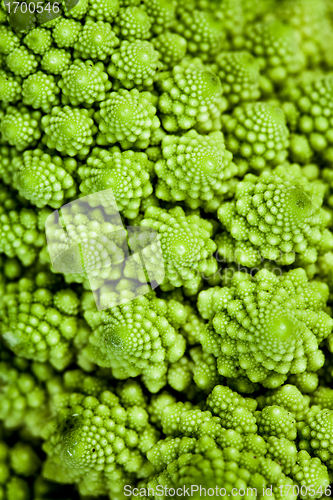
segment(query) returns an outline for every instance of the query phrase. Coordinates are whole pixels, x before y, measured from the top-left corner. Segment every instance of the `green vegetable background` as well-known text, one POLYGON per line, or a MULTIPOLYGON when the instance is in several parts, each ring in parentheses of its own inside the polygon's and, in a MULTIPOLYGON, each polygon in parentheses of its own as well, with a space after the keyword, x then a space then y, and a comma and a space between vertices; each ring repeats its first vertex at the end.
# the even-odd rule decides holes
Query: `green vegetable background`
MULTIPOLYGON (((15 22, 7 1, 0 4, 0 500, 126 500, 141 492, 141 498, 167 500, 167 489, 184 487, 223 488, 232 499, 265 498, 284 500, 329 498, 333 475, 333 0, 80 0, 71 8, 64 2, 28 2, 30 13, 24 14, 20 2, 15 22), (112 188, 124 229, 132 226, 158 235, 165 273, 161 286, 138 294, 134 284, 146 285, 148 278, 133 255, 122 274, 116 256, 124 256, 120 237, 97 206, 72 212, 68 227, 79 244, 84 272, 61 273, 52 267, 44 228, 48 216, 69 202, 112 188), (99 311, 92 292, 101 289, 101 302, 110 306, 99 311), (44 5, 42 14, 33 14, 38 4, 44 5), (256 489, 257 495, 241 494, 249 488, 256 489), (153 494, 161 486, 163 494, 153 494)), ((147 274, 159 257, 151 246, 151 264, 146 265, 147 274)), ((193 498, 202 498, 194 488, 193 498)))

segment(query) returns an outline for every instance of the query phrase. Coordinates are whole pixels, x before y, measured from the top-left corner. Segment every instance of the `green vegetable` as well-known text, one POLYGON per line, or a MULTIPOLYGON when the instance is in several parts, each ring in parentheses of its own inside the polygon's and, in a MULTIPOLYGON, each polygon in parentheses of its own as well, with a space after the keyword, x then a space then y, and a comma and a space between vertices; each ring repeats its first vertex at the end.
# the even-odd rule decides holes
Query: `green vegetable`
POLYGON ((101 102, 100 111, 94 116, 98 122, 99 128, 103 135, 103 139, 112 144, 119 142, 123 149, 137 148, 144 149, 148 147, 152 136, 159 127, 160 122, 156 115, 156 108, 153 104, 155 98, 148 92, 139 92, 136 88, 129 91, 120 88, 117 92, 110 92, 108 99, 101 102))
POLYGON ((232 378, 245 375, 253 382, 261 382, 265 387, 274 388, 284 384, 289 373, 302 373, 307 369, 315 372, 324 365, 324 354, 317 348, 323 339, 329 335, 333 325, 333 319, 322 310, 326 303, 328 289, 324 283, 314 282, 309 283, 303 269, 292 270, 280 277, 269 271, 261 269, 253 279, 249 274, 236 273, 232 279, 229 287, 214 287, 199 293, 198 306, 201 315, 211 321, 200 337, 204 350, 213 354, 218 358, 218 370, 221 375, 232 378))
POLYGON ((155 164, 155 170, 159 179, 156 188, 156 195, 163 200, 176 202, 185 200, 188 205, 193 209, 203 206, 206 210, 215 211, 221 204, 223 199, 230 196, 234 185, 232 181, 233 177, 238 174, 238 168, 232 161, 232 155, 226 150, 221 132, 214 132, 208 135, 199 135, 195 130, 191 130, 180 137, 168 135, 162 141, 162 159, 155 164))
POLYGON ((310 183, 306 178, 297 175, 293 176, 287 169, 279 168, 272 173, 266 171, 257 177, 249 173, 237 186, 234 201, 223 204, 218 210, 218 217, 227 232, 218 237, 217 242, 219 252, 229 260, 229 257, 244 265, 253 266, 260 264, 261 257, 286 265, 296 262, 305 263, 312 263, 316 261, 318 254, 325 253, 331 250, 333 243, 332 233, 326 228, 330 221, 330 216, 326 210, 321 207, 323 200, 323 188, 322 184, 310 183))
POLYGON ((101 62, 95 65, 90 61, 73 60, 74 61, 69 68, 62 72, 62 77, 59 81, 58 84, 62 92, 62 100, 65 105, 69 103, 74 106, 83 103, 91 104, 98 101, 104 101, 107 92, 111 87, 111 83, 108 79, 108 76, 104 70, 104 66, 101 62))
POLYGON ((83 166, 78 169, 78 174, 81 180, 80 189, 83 194, 86 195, 106 189, 112 188, 118 208, 128 218, 133 219, 138 215, 141 199, 146 198, 152 193, 152 187, 149 181, 149 173, 152 169, 152 164, 144 153, 137 153, 130 151, 120 153, 119 149, 115 147, 108 153, 105 149, 95 148, 92 150, 90 158, 88 158, 86 167, 83 166))
POLYGON ((332 496, 333 476, 333 229, 333 0, 70 0, 0 3, 0 500, 122 500, 139 498, 168 500, 173 497, 293 500, 325 499, 332 496))
POLYGON ((74 156, 78 154, 85 155, 89 152, 90 147, 93 142, 93 136, 96 131, 96 127, 93 120, 90 118, 88 110, 64 106, 63 108, 59 107, 53 107, 50 113, 42 118, 42 125, 45 132, 44 139, 47 147, 63 152, 70 156, 74 156))

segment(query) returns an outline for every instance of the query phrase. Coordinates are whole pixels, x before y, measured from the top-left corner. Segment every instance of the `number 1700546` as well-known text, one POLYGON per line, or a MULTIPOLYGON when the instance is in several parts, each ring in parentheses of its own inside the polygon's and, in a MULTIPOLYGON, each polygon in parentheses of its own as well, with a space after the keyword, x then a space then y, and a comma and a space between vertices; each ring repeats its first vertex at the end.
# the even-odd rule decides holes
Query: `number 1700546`
POLYGON ((52 2, 54 3, 48 2, 45 6, 45 2, 20 2, 12 1, 5 4, 9 14, 18 12, 25 13, 27 12, 32 13, 36 13, 40 14, 46 11, 49 13, 53 12, 55 14, 59 13, 60 9, 59 6, 59 2, 52 2))

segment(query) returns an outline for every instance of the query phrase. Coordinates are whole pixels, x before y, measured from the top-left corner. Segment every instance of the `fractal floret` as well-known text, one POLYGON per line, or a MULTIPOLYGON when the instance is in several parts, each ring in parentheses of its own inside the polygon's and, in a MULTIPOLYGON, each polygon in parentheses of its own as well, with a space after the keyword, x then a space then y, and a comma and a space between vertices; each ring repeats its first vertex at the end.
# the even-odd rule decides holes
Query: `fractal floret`
POLYGON ((243 159, 248 162, 253 170, 258 171, 283 163, 287 156, 287 151, 289 144, 289 129, 286 127, 284 114, 280 108, 275 108, 269 104, 261 102, 246 103, 241 106, 236 107, 231 115, 222 115, 223 131, 226 137, 226 147, 234 154, 235 158, 243 159))
POLYGON ((292 28, 276 19, 275 20, 250 24, 245 28, 242 34, 234 38, 233 44, 233 48, 237 50, 245 50, 251 53, 258 61, 263 79, 261 86, 264 93, 270 95, 274 92, 274 89, 282 87, 286 79, 299 74, 305 68, 305 58, 300 46, 298 43, 296 34, 292 28))
POLYGON ((174 67, 172 71, 162 74, 158 83, 161 91, 158 103, 158 107, 161 114, 163 127, 169 132, 176 132, 192 128, 198 128, 199 131, 208 132, 220 129, 220 120, 221 110, 225 109, 226 105, 222 97, 222 85, 220 79, 206 66, 202 63, 200 59, 190 60, 185 60, 181 64, 174 67))
POLYGON ((131 89, 137 87, 140 89, 145 88, 149 89, 153 83, 158 69, 160 65, 159 58, 159 54, 151 43, 147 41, 136 40, 132 42, 124 40, 116 51, 114 51, 111 57, 111 62, 108 68, 108 72, 111 77, 117 79, 124 88, 131 89))
POLYGON ((260 81, 259 62, 248 52, 244 51, 234 52, 221 52, 215 59, 212 69, 219 77, 222 83, 223 95, 228 99, 228 108, 233 108, 237 105, 250 101, 256 101, 261 97, 260 88, 260 81))
POLYGON ((184 353, 186 344, 183 336, 177 332, 180 325, 186 322, 186 312, 183 306, 174 300, 165 301, 152 296, 151 298, 141 297, 127 304, 109 309, 107 312, 96 313, 89 310, 84 315, 93 331, 88 345, 83 351, 82 356, 102 367, 111 367, 113 375, 117 378, 124 379, 142 374, 142 380, 151 392, 156 393, 167 383, 167 372, 169 364, 178 361, 184 353))
POLYGON ((175 24, 175 30, 188 41, 188 53, 198 56, 204 61, 217 54, 222 49, 225 36, 223 21, 210 13, 200 10, 189 10, 185 7, 184 9, 180 8, 178 13, 179 18, 175 24))
POLYGON ((323 409, 314 405, 305 416, 304 421, 304 427, 302 428, 300 445, 302 448, 310 451, 331 469, 333 464, 332 441, 333 419, 333 411, 326 408, 323 409))
MULTIPOLYGON (((123 149, 128 149, 132 148, 144 149, 148 147, 150 143, 151 137, 160 126, 160 122, 156 114, 156 108, 153 104, 154 100, 154 96, 148 92, 139 92, 136 88, 129 91, 120 88, 119 91, 109 93, 109 98, 101 103, 100 110, 95 117, 98 122, 101 133, 100 142, 105 141, 109 144, 119 143, 123 149)), ((99 142, 98 136, 96 141, 99 142)))
POLYGON ((1 476, 0 493, 3 499, 9 499, 18 498, 25 500, 30 499, 33 489, 29 484, 29 480, 31 480, 39 470, 40 466, 40 461, 32 446, 22 441, 17 441, 11 448, 5 441, 0 440, 0 458, 1 476))
POLYGON ((80 31, 77 40, 74 44, 74 56, 84 59, 91 59, 91 58, 103 61, 114 52, 114 47, 119 44, 119 40, 116 36, 109 23, 99 21, 95 22, 90 19, 89 18, 80 31))
POLYGON ((41 362, 49 361, 56 368, 63 369, 69 364, 72 358, 70 343, 78 330, 78 321, 77 314, 79 303, 77 295, 70 289, 63 289, 53 293, 49 290, 41 287, 37 287, 31 279, 22 278, 19 282, 7 284, 3 298, 3 310, 1 314, 1 335, 5 343, 19 356, 41 362))
POLYGON ((16 48, 19 46, 19 38, 17 37, 9 26, 1 25, 0 30, 0 43, 1 53, 6 55, 10 53, 16 48))
POLYGON ((129 151, 121 153, 118 147, 114 147, 107 152, 105 149, 95 148, 91 151, 91 155, 87 162, 87 166, 83 166, 78 169, 78 174, 81 181, 80 188, 81 192, 86 195, 112 188, 118 209, 127 217, 131 219, 135 218, 138 214, 142 198, 146 198, 151 194, 153 189, 149 180, 149 173, 152 169, 152 164, 145 153, 129 151))
MULTIPOLYGON (((217 491, 221 494, 231 495, 231 491, 254 491, 261 488, 263 484, 270 484, 274 493, 275 498, 282 498, 285 492, 287 498, 295 498, 286 494, 292 481, 284 475, 279 465, 270 459, 247 451, 240 451, 235 447, 219 448, 211 437, 204 436, 196 440, 184 437, 168 439, 157 443, 149 453, 150 460, 162 470, 149 483, 140 483, 146 486, 147 490, 155 487, 159 484, 165 484, 170 488, 175 488, 182 485, 193 486, 193 498, 200 499, 200 487, 196 488, 198 477, 203 477, 199 485, 207 491, 217 491)), ((328 484, 327 473, 324 485, 328 484)))
MULTIPOLYGON (((188 217, 180 207, 176 207, 168 211, 155 207, 150 207, 146 211, 140 226, 149 227, 158 232, 161 248, 162 256, 164 260, 165 272, 165 278, 162 284, 162 289, 171 289, 174 287, 179 287, 183 285, 194 293, 200 285, 202 280, 202 276, 211 276, 216 272, 217 268, 216 260, 211 256, 216 249, 216 245, 211 238, 213 227, 210 222, 196 215, 189 215, 188 217)), ((152 256, 152 261, 147 263, 147 270, 156 267, 152 256)))
MULTIPOLYGON (((139 485, 144 488, 153 488, 162 483, 174 487, 184 484, 188 486, 197 484, 196 478, 199 473, 202 477, 201 486, 206 488, 219 486, 219 493, 233 491, 251 486, 247 491, 252 491, 269 483, 276 498, 288 497, 291 484, 308 486, 310 482, 315 489, 315 495, 318 499, 326 488, 329 493, 329 478, 326 466, 305 451, 298 452, 294 444, 286 438, 269 437, 267 443, 260 435, 253 433, 243 435, 234 430, 221 428, 220 419, 208 411, 204 412, 183 403, 176 404, 164 397, 161 419, 164 431, 178 436, 158 441, 148 453, 148 457, 157 469, 158 473, 148 483, 145 479, 139 485), (288 472, 289 478, 285 475, 284 471, 288 472)), ((268 414, 274 415, 273 419, 266 419, 265 431, 274 433, 274 429, 281 429, 282 435, 288 428, 288 424, 282 420, 286 416, 292 426, 292 417, 280 407, 267 407, 268 414), (273 413, 269 408, 274 408, 273 413)), ((195 499, 200 497, 197 491, 193 489, 195 499)), ((261 412, 255 412, 259 423, 261 412)), ((226 407, 231 399, 227 397, 226 407)), ((291 492, 289 498, 296 498, 291 492)), ((216 394, 213 398, 217 403, 216 394)))
POLYGON ((306 58, 307 65, 310 69, 322 66, 326 68, 332 68, 332 56, 328 47, 332 41, 333 33, 329 12, 332 7, 330 2, 323 0, 318 0, 314 2, 311 0, 295 0, 291 2, 284 0, 277 4, 277 15, 286 23, 293 27, 301 48, 306 58))
POLYGON ((6 112, 2 117, 0 123, 0 131, 4 141, 12 146, 15 146, 19 151, 23 151, 29 147, 34 146, 41 135, 40 124, 41 115, 39 111, 31 112, 25 106, 21 106, 18 108, 11 106, 6 107, 6 112))
POLYGON ((262 409, 266 406, 278 405, 284 408, 293 415, 296 421, 303 421, 305 415, 309 409, 310 399, 309 395, 303 395, 296 386, 290 384, 286 384, 278 388, 269 391, 264 395, 262 395, 257 398, 258 405, 258 409, 262 409))
POLYGON ((42 72, 38 72, 25 79, 22 88, 23 104, 32 106, 35 109, 42 108, 44 112, 50 111, 51 107, 59 102, 57 95, 60 89, 56 86, 53 75, 48 75, 42 72))
POLYGON ((51 415, 50 404, 50 396, 60 391, 60 381, 55 376, 56 372, 49 363, 43 363, 35 361, 29 361, 19 356, 14 356, 4 348, 2 343, 1 357, 6 361, 0 361, 0 377, 2 389, 0 397, 1 405, 0 417, 1 427, 9 437, 13 431, 20 430, 27 440, 40 438, 45 426, 51 415))
POLYGON ((306 163, 310 160, 318 158, 325 163, 331 164, 333 159, 333 135, 332 131, 333 123, 333 76, 329 75, 307 78, 290 84, 283 93, 283 108, 285 111, 290 129, 299 136, 305 139, 305 145, 302 146, 301 151, 302 155, 298 153, 300 163, 306 163))
POLYGON ((52 44, 52 37, 51 32, 47 29, 38 27, 31 30, 24 38, 24 42, 27 47, 35 54, 43 54, 49 50, 52 44))
POLYGON ((93 144, 93 136, 97 129, 87 109, 72 108, 68 106, 62 107, 54 107, 49 115, 45 115, 42 119, 42 124, 45 134, 43 138, 48 148, 55 149, 58 151, 67 153, 70 157, 81 154, 84 155, 88 153, 91 145, 93 144))
MULTIPOLYGON (((8 67, 15 75, 23 78, 35 72, 36 68, 38 67, 38 63, 37 59, 32 52, 29 52, 25 46, 22 46, 17 48, 9 53, 6 59, 6 63, 8 67)), ((44 54, 47 55, 48 51, 44 54)))
POLYGON ((66 104, 70 103, 75 106, 81 103, 93 104, 95 102, 104 100, 107 92, 111 87, 111 83, 108 79, 108 75, 104 70, 104 65, 100 63, 94 65, 91 61, 87 61, 75 60, 71 66, 66 70, 62 72, 62 77, 58 84, 62 91, 62 102, 66 104))
POLYGON ((145 477, 151 473, 153 468, 145 456, 146 452, 154 445, 158 437, 157 431, 149 424, 147 411, 140 405, 123 405, 117 396, 113 392, 106 390, 106 384, 100 383, 90 379, 86 385, 86 393, 69 391, 61 392, 54 397, 53 404, 55 411, 55 417, 43 431, 46 438, 43 448, 47 455, 44 470, 44 477, 51 480, 57 476, 59 482, 77 484, 81 494, 98 496, 108 493, 117 496, 123 491, 124 485, 129 484, 137 474, 141 477, 145 477))
POLYGON ((112 217, 113 213, 112 207, 109 215, 112 222, 108 222, 105 212, 100 206, 100 200, 98 196, 95 204, 93 198, 78 203, 68 204, 68 209, 62 215, 62 222, 64 226, 58 224, 58 211, 53 212, 49 217, 47 237, 49 252, 45 245, 40 253, 40 262, 45 263, 50 263, 50 256, 53 256, 53 271, 63 272, 67 282, 83 283, 84 287, 92 290, 96 290, 109 280, 116 280, 122 278, 122 267, 125 255, 126 232, 118 217, 112 217))
POLYGON ((121 7, 115 20, 115 24, 114 28, 116 33, 123 39, 127 39, 128 41, 143 40, 147 39, 151 37, 150 28, 151 30, 151 21, 149 16, 145 10, 139 7, 133 6, 121 7))
POLYGON ((56 44, 59 48, 66 47, 66 48, 73 47, 79 35, 80 31, 82 27, 81 23, 73 19, 61 18, 55 25, 52 31, 52 35, 54 40, 56 44))
POLYGON ((20 78, 16 77, 10 73, 0 69, 0 99, 5 103, 15 102, 21 99, 22 92, 22 88, 20 82, 20 78))
POLYGON ((322 184, 311 183, 295 169, 294 176, 292 169, 279 167, 271 173, 266 171, 257 177, 249 173, 237 186, 234 200, 223 204, 218 210, 218 217, 226 231, 216 237, 219 252, 228 260, 237 262, 250 267, 255 266, 264 258, 285 265, 295 262, 304 264, 316 262, 318 256, 331 250, 333 243, 333 235, 327 227, 330 223, 331 218, 329 212, 322 207, 324 191, 322 184))
POLYGON ((62 72, 70 66, 71 62, 71 56, 68 52, 63 49, 51 48, 48 52, 44 54, 41 60, 41 66, 44 71, 51 74, 58 75, 62 74, 62 72))
POLYGON ((291 270, 280 277, 269 271, 262 269, 252 279, 249 274, 237 273, 232 279, 229 287, 214 287, 200 293, 198 300, 199 311, 203 317, 212 320, 199 337, 204 350, 215 355, 217 359, 218 370, 221 375, 232 378, 245 375, 253 382, 261 382, 265 387, 272 388, 280 386, 285 382, 289 374, 301 373, 307 370, 315 372, 322 367, 325 359, 319 345, 330 334, 333 324, 332 318, 323 310, 328 298, 328 286, 320 282, 308 282, 305 271, 301 269, 291 270))
POLYGON ((160 54, 161 57, 160 60, 163 65, 163 69, 170 69, 181 61, 184 57, 186 53, 187 48, 187 44, 186 39, 179 35, 170 31, 166 31, 157 37, 152 40, 155 48, 160 54))
POLYGON ((332 496, 333 477, 333 0, 77 0, 14 2, 0 1, 0 500, 107 500, 188 498, 280 500, 323 500, 332 496))
POLYGON ((158 177, 158 182, 156 186, 156 196, 167 201, 184 201, 193 209, 203 206, 210 211, 216 210, 220 205, 224 197, 229 197, 235 184, 232 180, 238 173, 238 168, 232 161, 232 155, 226 150, 222 133, 217 131, 206 135, 200 135, 195 130, 191 130, 180 137, 167 135, 162 142, 162 159, 155 164, 155 170, 158 177))
POLYGON ((35 210, 29 206, 20 206, 19 202, 14 193, 9 191, 5 186, 0 186, 0 252, 11 258, 16 257, 26 266, 32 265, 40 251, 45 244, 45 238, 44 225, 45 217, 50 213, 47 208, 45 212, 41 211, 37 214, 35 210))
POLYGON ((76 160, 68 158, 64 160, 58 156, 51 156, 40 149, 26 151, 22 156, 13 160, 16 172, 13 178, 14 183, 20 194, 32 203, 39 207, 49 206, 55 208, 60 207, 66 199, 70 199, 76 192, 75 182, 71 174, 76 168, 76 160))

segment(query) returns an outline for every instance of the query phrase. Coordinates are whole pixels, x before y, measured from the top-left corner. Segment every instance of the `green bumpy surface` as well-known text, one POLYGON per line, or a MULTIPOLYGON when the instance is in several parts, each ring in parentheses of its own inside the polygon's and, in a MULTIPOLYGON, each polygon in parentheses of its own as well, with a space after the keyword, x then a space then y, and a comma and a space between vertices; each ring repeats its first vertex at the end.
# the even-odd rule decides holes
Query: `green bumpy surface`
POLYGON ((142 375, 142 381, 153 394, 157 392, 167 383, 167 372, 170 364, 178 361, 185 352, 185 341, 183 336, 178 333, 179 324, 186 323, 186 313, 182 305, 175 301, 167 302, 153 297, 149 299, 142 297, 122 306, 112 308, 104 313, 87 312, 85 316, 93 331, 90 337, 88 346, 83 350, 83 356, 103 367, 111 367, 114 376, 121 380, 142 375))
POLYGON ((52 38, 51 33, 47 29, 41 28, 36 28, 32 30, 25 36, 24 41, 25 45, 35 54, 42 55, 49 50, 52 44, 52 38))
POLYGON ((173 27, 176 20, 176 4, 167 0, 144 0, 143 6, 149 16, 152 25, 151 27, 152 31, 156 34, 161 34, 165 32, 169 27, 173 27))
POLYGON ((79 33, 78 39, 74 44, 74 56, 84 59, 94 59, 105 60, 109 55, 113 53, 114 48, 118 43, 119 41, 112 29, 110 24, 101 21, 93 22, 92 20, 88 20, 84 25, 79 33))
POLYGON ((300 446, 304 449, 311 451, 316 456, 320 458, 320 460, 330 468, 332 468, 333 459, 332 446, 333 413, 333 411, 328 409, 322 409, 317 406, 313 406, 305 417, 305 425, 301 432, 301 437, 300 446))
POLYGON ((326 68, 332 68, 332 56, 329 47, 332 42, 333 33, 331 24, 329 21, 329 16, 330 2, 323 0, 318 0, 314 2, 311 0, 295 0, 291 2, 284 0, 281 2, 276 2, 277 12, 278 16, 286 23, 293 27, 299 41, 299 44, 306 58, 307 66, 311 69, 322 65, 326 68))
POLYGON ((110 23, 113 21, 119 10, 120 6, 118 0, 104 0, 96 1, 98 0, 89 1, 89 8, 88 12, 90 16, 100 21, 106 21, 110 23))
POLYGON ((91 113, 85 109, 73 108, 66 106, 62 107, 53 107, 50 113, 42 118, 42 125, 45 133, 44 138, 47 147, 64 153, 70 156, 74 156, 80 154, 84 155, 88 153, 91 145, 93 144, 93 136, 97 130, 93 120, 90 117, 91 113))
POLYGON ((22 88, 20 82, 20 78, 13 76, 8 72, 0 70, 0 95, 1 100, 5 103, 15 102, 21 99, 22 92, 22 88))
POLYGON ((32 52, 28 51, 25 45, 17 48, 10 52, 6 59, 7 66, 14 74, 23 78, 33 73, 36 69, 38 65, 37 59, 32 52))
MULTIPOLYGON (((48 242, 53 253, 56 257, 55 263, 60 263, 60 272, 65 272, 65 278, 68 283, 83 283, 84 287, 93 290, 97 289, 107 280, 119 280, 122 276, 122 263, 124 259, 124 244, 126 233, 123 227, 119 225, 119 221, 108 222, 105 215, 100 208, 96 208, 85 202, 79 205, 72 205, 70 209, 63 217, 65 231, 57 225, 56 217, 50 220, 48 236, 48 242), (71 246, 67 245, 70 238, 71 246)), ((49 263, 51 258, 45 246, 41 254, 42 262, 49 263)))
POLYGON ((234 201, 226 203, 219 208, 218 216, 226 232, 216 237, 219 253, 228 261, 235 261, 248 267, 259 265, 262 258, 271 260, 283 265, 293 264, 293 262, 312 263, 316 261, 318 254, 330 251, 333 243, 332 233, 325 227, 329 224, 330 218, 329 213, 321 207, 323 200, 323 192, 322 185, 308 182, 303 176, 295 175, 283 168, 277 168, 274 172, 263 172, 258 178, 249 173, 237 186, 234 201))
MULTIPOLYGON (((21 429, 26 433, 27 439, 40 437, 44 423, 49 416, 48 400, 49 394, 47 388, 48 384, 52 384, 52 379, 55 373, 52 367, 47 363, 31 362, 21 357, 14 357, 10 363, 8 353, 2 347, 2 357, 8 360, 0 362, 0 376, 2 388, 0 397, 1 405, 0 417, 1 423, 5 432, 11 432, 14 430, 21 429)), ((58 389, 57 384, 54 384, 54 388, 58 389)))
POLYGON ((216 57, 212 68, 213 72, 217 74, 221 80, 223 92, 228 101, 228 107, 232 108, 244 102, 253 101, 257 101, 260 97, 260 81, 259 62, 248 52, 241 51, 237 52, 222 52, 216 57))
POLYGON ((169 132, 176 132, 189 129, 195 127, 204 132, 209 132, 220 128, 220 113, 226 106, 222 96, 222 86, 219 78, 197 59, 190 61, 185 60, 182 64, 175 66, 171 72, 166 73, 164 78, 159 81, 159 85, 161 90, 161 94, 159 98, 158 107, 162 115, 162 123, 164 128, 169 132))
POLYGON ((187 40, 188 44, 188 52, 200 57, 204 61, 215 55, 222 49, 225 36, 224 29, 224 25, 222 21, 216 18, 210 13, 199 10, 189 10, 185 9, 179 9, 179 18, 175 27, 177 32, 187 40))
POLYGON ((42 72, 38 72, 25 79, 22 88, 22 100, 25 105, 29 105, 35 109, 41 108, 45 112, 49 112, 53 106, 59 102, 57 95, 59 93, 59 89, 55 82, 53 75, 48 75, 42 72))
POLYGON ((185 200, 187 205, 194 209, 203 205, 206 210, 213 211, 219 207, 223 199, 232 193, 234 184, 232 180, 238 173, 238 168, 232 161, 232 155, 226 150, 221 132, 214 132, 204 136, 198 134, 195 130, 191 130, 180 137, 168 135, 162 141, 162 159, 155 164, 155 171, 158 177, 158 181, 155 191, 157 197, 163 200, 176 202, 185 200))
POLYGON ((74 60, 72 65, 66 70, 62 72, 62 77, 58 84, 62 92, 62 102, 65 104, 77 105, 81 103, 91 104, 98 101, 104 101, 106 94, 106 92, 110 90, 112 85, 108 79, 108 75, 104 70, 104 65, 100 63, 95 65, 90 61, 74 60))
POLYGON ((120 45, 119 49, 115 50, 111 57, 111 62, 108 68, 108 72, 111 77, 118 79, 123 87, 130 89, 136 87, 140 89, 149 87, 153 84, 154 78, 159 67, 159 54, 150 42, 138 40, 131 42, 124 40, 120 45))
POLYGON ((81 29, 81 24, 73 19, 62 18, 57 23, 52 31, 52 35, 56 44, 60 48, 66 48, 73 47, 77 39, 81 29))
POLYGON ((8 54, 13 51, 13 50, 19 46, 19 39, 14 33, 11 29, 11 28, 7 26, 1 25, 0 28, 0 52, 3 54, 8 54))
POLYGON ((31 476, 32 478, 39 468, 40 462, 38 457, 31 446, 21 441, 17 441, 11 449, 5 441, 0 441, 0 468, 1 472, 0 481, 0 496, 5 500, 13 500, 16 498, 20 500, 29 500, 31 493, 31 489, 28 482, 31 476))
POLYGON ((245 28, 243 34, 235 38, 233 42, 234 49, 247 51, 257 58, 261 73, 264 78, 262 85, 262 89, 265 94, 271 94, 275 89, 284 85, 286 79, 294 76, 298 74, 304 69, 305 63, 305 58, 303 53, 300 48, 294 31, 289 26, 279 21, 275 20, 273 21, 262 22, 251 24, 245 28))
POLYGON ((10 284, 6 290, 3 298, 4 306, 4 312, 2 316, 1 335, 6 344, 19 356, 41 362, 49 361, 55 367, 61 370, 68 366, 72 358, 72 354, 69 345, 71 340, 75 335, 78 329, 78 321, 76 317, 79 303, 76 294, 70 290, 61 290, 53 294, 45 288, 36 288, 33 282, 28 279, 23 279, 18 282, 10 284))
POLYGON ((163 69, 170 69, 181 61, 184 57, 186 53, 187 47, 187 43, 186 39, 179 35, 170 31, 166 31, 157 37, 153 39, 154 46, 156 50, 160 53, 161 57, 161 61, 163 64, 163 69))
POLYGON ((21 105, 21 106, 17 108, 12 106, 8 106, 5 113, 2 118, 0 124, 0 131, 4 140, 8 142, 11 146, 15 146, 20 151, 36 144, 36 141, 41 137, 40 123, 41 113, 37 111, 31 113, 26 107, 21 105))
POLYGON ((75 160, 68 159, 64 161, 60 156, 51 156, 43 152, 43 150, 37 149, 26 151, 21 158, 14 159, 15 165, 16 173, 14 182, 20 194, 38 207, 43 207, 48 205, 54 208, 58 208, 63 204, 64 200, 72 197, 76 192, 76 188, 74 180, 70 173, 73 167, 75 168, 76 164, 75 160))
POLYGON ((55 75, 60 75, 63 71, 69 67, 71 60, 71 55, 63 49, 51 48, 48 52, 44 54, 41 60, 41 65, 42 69, 46 72, 55 75))
POLYGON ((283 91, 283 108, 285 109, 287 120, 291 130, 305 139, 305 143, 298 154, 300 163, 305 163, 313 158, 319 159, 328 164, 332 163, 333 153, 333 134, 332 130, 333 122, 332 112, 333 108, 333 80, 331 75, 314 77, 295 82, 283 91), (306 153, 309 148, 310 154, 306 153), (305 153, 305 158, 301 156, 305 153))
POLYGON ((118 147, 114 147, 108 153, 105 149, 95 148, 93 149, 90 157, 87 161, 87 166, 83 166, 78 169, 78 174, 81 180, 80 189, 84 196, 107 189, 112 189, 114 194, 118 209, 127 217, 131 219, 135 218, 138 214, 142 198, 146 198, 152 193, 153 189, 149 181, 149 173, 152 168, 152 164, 145 153, 137 153, 130 151, 121 153, 118 147))
POLYGON ((173 498, 256 500, 324 500, 332 496, 333 466, 333 0, 78 0, 6 2, 0 4, 0 500, 169 500, 173 498))
MULTIPOLYGON (((211 256, 216 249, 216 245, 210 238, 212 229, 212 225, 207 221, 195 215, 186 216, 183 210, 177 207, 168 212, 160 208, 151 207, 146 210, 144 218, 141 222, 141 226, 153 228, 158 233, 160 242, 162 255, 164 260, 165 274, 165 278, 161 286, 167 289, 184 285, 195 293, 201 282, 201 275, 207 276, 213 275, 217 268, 216 262, 211 256)), ((150 268, 154 269, 153 250, 152 251, 152 261, 147 263, 147 267, 148 273, 150 268)))
POLYGON ((0 251, 10 258, 17 257, 22 262, 24 266, 30 266, 35 260, 41 248, 45 243, 45 237, 43 223, 45 214, 41 211, 38 216, 32 208, 25 207, 21 207, 8 190, 9 189, 2 186, 0 188, 0 251))
POLYGON ((289 132, 286 126, 284 114, 280 108, 275 108, 269 104, 261 102, 247 103, 235 108, 232 115, 222 115, 223 131, 226 137, 226 145, 236 158, 240 158, 246 160, 255 171, 260 171, 267 167, 271 167, 283 163, 287 156, 287 149, 289 145, 289 132))
MULTIPOLYGON (((144 149, 148 147, 153 133, 160 127, 160 122, 156 114, 156 108, 153 104, 154 98, 149 92, 139 92, 136 88, 129 91, 120 88, 117 92, 111 92, 106 100, 101 103, 100 110, 96 115, 101 135, 101 140, 105 140, 109 144, 116 144, 118 141, 123 149, 137 148, 144 149)), ((97 143, 99 141, 97 136, 97 143)))
POLYGON ((151 35, 150 31, 151 27, 151 21, 149 16, 143 8, 133 6, 120 9, 117 16, 115 20, 115 31, 118 36, 129 41, 142 40, 148 39, 151 35))
POLYGON ((301 268, 289 272, 280 277, 266 270, 259 271, 254 278, 242 273, 236 273, 228 288, 212 288, 199 294, 198 307, 202 316, 212 321, 199 338, 204 350, 215 355, 218 359, 217 364, 219 373, 224 376, 234 378, 245 375, 253 382, 261 382, 265 387, 272 388, 280 386, 286 381, 288 374, 319 370, 323 365, 325 358, 318 346, 329 334, 332 328, 332 319, 323 311, 328 295, 327 285, 319 282, 308 282, 305 272, 301 268))
POLYGON ((44 477, 52 480, 56 475, 60 483, 75 483, 82 495, 104 495, 110 491, 116 498, 123 489, 125 484, 129 484, 136 473, 140 472, 141 477, 149 475, 152 469, 144 454, 155 444, 158 435, 154 428, 148 423, 148 415, 144 407, 137 405, 124 407, 114 393, 106 390, 95 388, 93 379, 87 386, 87 394, 71 392, 62 392, 54 398, 54 405, 56 410, 54 419, 44 432, 47 438, 44 445, 44 450, 48 456, 44 470, 44 477))
POLYGON ((284 408, 293 415, 296 421, 300 421, 304 420, 304 417, 309 408, 310 401, 309 396, 303 395, 297 387, 290 384, 286 384, 276 389, 267 392, 265 396, 260 396, 257 398, 259 409, 261 409, 267 406, 276 405, 280 406, 284 408))

